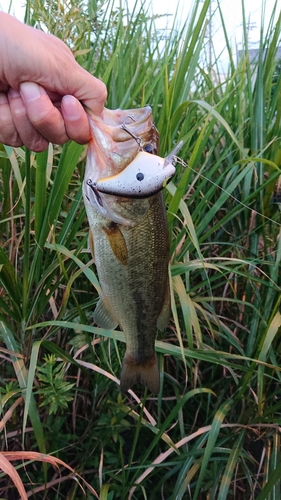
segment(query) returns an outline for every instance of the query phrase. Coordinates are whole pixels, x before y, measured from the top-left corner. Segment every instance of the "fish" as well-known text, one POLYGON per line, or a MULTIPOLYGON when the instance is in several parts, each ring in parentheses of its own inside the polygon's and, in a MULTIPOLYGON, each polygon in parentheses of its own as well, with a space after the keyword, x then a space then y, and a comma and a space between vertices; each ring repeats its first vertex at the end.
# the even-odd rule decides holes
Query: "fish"
POLYGON ((155 350, 155 341, 158 329, 163 331, 167 327, 170 317, 170 293, 168 272, 169 254, 169 237, 166 213, 163 197, 163 186, 175 173, 175 150, 164 159, 158 156, 159 134, 153 122, 151 107, 147 106, 139 109, 123 110, 113 110, 105 109, 101 117, 97 117, 87 109, 91 132, 91 140, 88 147, 85 175, 82 188, 85 206, 90 228, 89 235, 89 244, 94 258, 101 289, 101 294, 94 312, 94 322, 102 328, 110 330, 119 326, 125 334, 126 348, 121 370, 120 383, 121 392, 125 393, 137 383, 145 385, 152 393, 157 394, 160 389, 160 381, 157 357, 155 350), (150 181, 144 183, 145 189, 140 189, 143 179, 147 180, 151 173, 150 181), (145 176, 140 180, 139 173, 145 176))

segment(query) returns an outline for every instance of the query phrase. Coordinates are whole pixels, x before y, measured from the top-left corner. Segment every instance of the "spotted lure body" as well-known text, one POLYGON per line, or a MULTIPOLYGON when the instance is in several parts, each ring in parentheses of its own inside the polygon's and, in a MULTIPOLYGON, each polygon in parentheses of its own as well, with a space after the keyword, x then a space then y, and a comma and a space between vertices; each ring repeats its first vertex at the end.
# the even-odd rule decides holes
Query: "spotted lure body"
POLYGON ((164 164, 166 160, 156 155, 153 155, 144 151, 140 151, 132 162, 120 173, 114 176, 105 178, 100 178, 96 184, 96 188, 101 192, 118 196, 126 196, 132 198, 143 198, 151 196, 161 190, 162 190, 166 183, 175 173, 175 167, 172 162, 164 164))
POLYGON ((94 320, 101 328, 114 329, 119 324, 125 335, 126 351, 123 362, 120 381, 121 391, 125 392, 137 382, 143 383, 154 393, 159 393, 159 373, 157 359, 154 347, 157 329, 163 330, 167 325, 170 315, 170 296, 168 275, 169 243, 168 229, 162 191, 163 185, 174 173, 174 157, 169 155, 165 160, 146 151, 157 152, 158 144, 158 133, 153 124, 151 109, 146 107, 136 110, 105 110, 102 119, 94 116, 89 117, 92 139, 89 145, 83 191, 85 204, 90 227, 90 245, 94 256, 102 292, 94 313, 94 320))

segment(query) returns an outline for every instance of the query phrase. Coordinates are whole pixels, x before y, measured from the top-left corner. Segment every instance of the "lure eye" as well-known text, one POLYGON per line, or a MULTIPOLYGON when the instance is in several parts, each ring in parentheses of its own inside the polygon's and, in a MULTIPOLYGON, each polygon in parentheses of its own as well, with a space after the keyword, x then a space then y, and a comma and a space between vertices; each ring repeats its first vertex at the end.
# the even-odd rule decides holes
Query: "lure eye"
POLYGON ((136 175, 136 179, 139 181, 142 181, 144 178, 144 174, 143 173, 139 173, 136 175))
POLYGON ((146 144, 143 148, 144 151, 151 154, 155 154, 156 152, 152 145, 148 143, 149 144, 146 144))

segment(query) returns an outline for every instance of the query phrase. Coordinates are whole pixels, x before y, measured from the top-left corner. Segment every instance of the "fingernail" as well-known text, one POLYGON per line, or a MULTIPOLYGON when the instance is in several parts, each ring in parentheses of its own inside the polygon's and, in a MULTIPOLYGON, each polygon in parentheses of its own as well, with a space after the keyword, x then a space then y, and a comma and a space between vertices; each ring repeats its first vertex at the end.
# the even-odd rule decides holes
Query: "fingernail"
POLYGON ((42 93, 42 89, 40 86, 35 83, 31 82, 25 82, 20 85, 20 93, 22 97, 22 99, 26 102, 31 102, 36 100, 41 97, 42 93))
POLYGON ((68 120, 73 121, 77 120, 81 118, 81 107, 77 99, 70 95, 65 95, 62 100, 63 112, 64 115, 68 120))
POLYGON ((8 93, 10 98, 16 98, 20 97, 20 95, 19 91, 16 90, 12 88, 10 88, 8 93))

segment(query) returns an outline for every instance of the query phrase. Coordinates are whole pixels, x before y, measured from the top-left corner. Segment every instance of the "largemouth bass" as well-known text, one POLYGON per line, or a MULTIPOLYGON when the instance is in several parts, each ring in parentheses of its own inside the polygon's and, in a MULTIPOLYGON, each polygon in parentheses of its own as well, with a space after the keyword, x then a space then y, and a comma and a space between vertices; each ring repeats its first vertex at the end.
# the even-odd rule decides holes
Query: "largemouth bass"
POLYGON ((168 275, 169 239, 166 214, 161 190, 167 179, 174 174, 173 153, 166 158, 152 157, 150 153, 156 154, 158 149, 158 133, 153 123, 151 109, 147 107, 135 110, 104 110, 103 117, 89 116, 92 138, 89 144, 83 190, 83 195, 90 227, 90 245, 95 261, 102 292, 94 313, 94 320, 101 328, 114 329, 119 324, 125 334, 126 350, 122 366, 120 382, 121 391, 125 392, 137 382, 144 384, 153 393, 159 393, 159 373, 156 353, 154 348, 157 329, 163 330, 167 325, 170 315, 170 296, 168 275))

